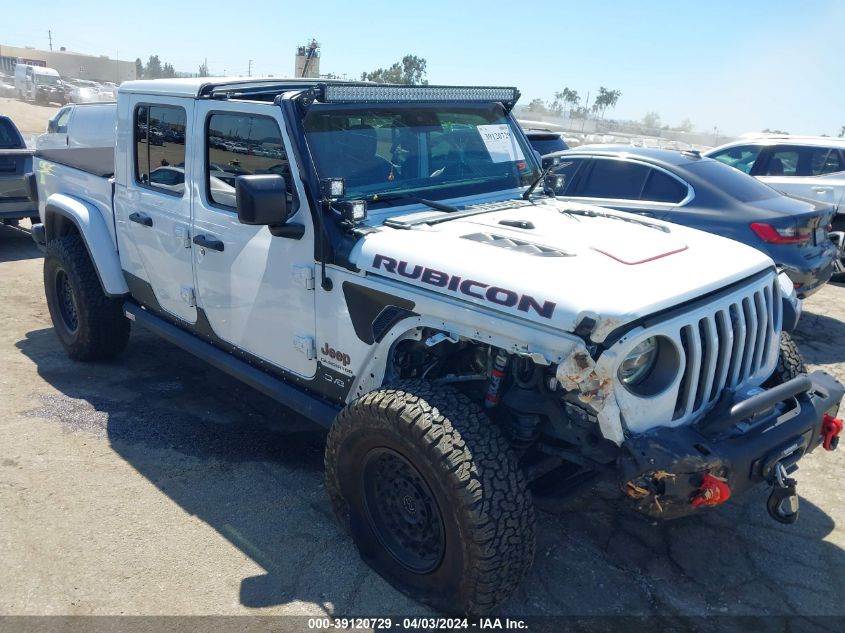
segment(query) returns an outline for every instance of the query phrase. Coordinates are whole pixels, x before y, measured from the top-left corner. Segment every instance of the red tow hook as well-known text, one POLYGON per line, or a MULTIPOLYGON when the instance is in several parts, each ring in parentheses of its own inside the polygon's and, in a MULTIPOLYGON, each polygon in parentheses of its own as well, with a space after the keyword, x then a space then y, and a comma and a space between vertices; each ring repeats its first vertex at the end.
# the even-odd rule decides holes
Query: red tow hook
POLYGON ((698 494, 693 498, 692 503, 693 507, 698 507, 702 505, 712 506, 721 504, 727 501, 731 495, 731 491, 725 479, 718 478, 708 473, 705 474, 702 482, 698 490, 698 494))
POLYGON ((822 428, 823 446, 825 450, 831 451, 837 448, 839 441, 839 436, 843 429, 843 421, 828 414, 824 414, 823 419, 822 428))

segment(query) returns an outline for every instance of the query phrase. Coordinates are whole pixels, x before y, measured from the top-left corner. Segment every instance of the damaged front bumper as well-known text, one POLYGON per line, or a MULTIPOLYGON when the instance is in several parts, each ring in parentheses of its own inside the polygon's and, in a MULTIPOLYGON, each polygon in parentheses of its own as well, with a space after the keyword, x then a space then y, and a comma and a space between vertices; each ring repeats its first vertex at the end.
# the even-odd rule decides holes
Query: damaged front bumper
POLYGON ((828 373, 817 371, 766 390, 762 390, 741 401, 729 394, 711 413, 695 424, 675 428, 661 427, 626 440, 622 445, 619 460, 623 489, 637 510, 651 517, 669 519, 688 515, 700 508, 717 505, 761 482, 767 482, 776 487, 784 474, 794 472, 800 459, 821 444, 829 450, 835 448, 842 425, 836 418, 845 388, 828 373))

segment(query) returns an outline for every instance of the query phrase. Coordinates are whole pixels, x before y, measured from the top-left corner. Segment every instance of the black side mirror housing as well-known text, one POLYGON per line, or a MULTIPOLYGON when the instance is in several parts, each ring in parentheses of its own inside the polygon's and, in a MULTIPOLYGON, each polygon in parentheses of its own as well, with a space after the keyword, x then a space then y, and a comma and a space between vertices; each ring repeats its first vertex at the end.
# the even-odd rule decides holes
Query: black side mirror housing
POLYGON ((50 133, 56 133, 57 131, 57 122, 54 120, 49 120, 48 123, 47 128, 47 132, 50 133))
POLYGON ((238 218, 241 223, 249 225, 284 225, 289 218, 286 181, 283 176, 276 174, 237 176, 235 183, 238 218))

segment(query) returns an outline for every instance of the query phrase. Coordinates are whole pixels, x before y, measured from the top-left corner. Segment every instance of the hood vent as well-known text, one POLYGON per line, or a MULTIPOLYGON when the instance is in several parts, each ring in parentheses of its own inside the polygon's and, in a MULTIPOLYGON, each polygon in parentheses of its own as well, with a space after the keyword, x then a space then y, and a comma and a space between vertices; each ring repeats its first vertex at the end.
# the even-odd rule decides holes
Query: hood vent
POLYGON ((462 236, 461 238, 530 255, 545 257, 571 257, 576 254, 549 247, 509 237, 486 233, 476 233, 462 236))

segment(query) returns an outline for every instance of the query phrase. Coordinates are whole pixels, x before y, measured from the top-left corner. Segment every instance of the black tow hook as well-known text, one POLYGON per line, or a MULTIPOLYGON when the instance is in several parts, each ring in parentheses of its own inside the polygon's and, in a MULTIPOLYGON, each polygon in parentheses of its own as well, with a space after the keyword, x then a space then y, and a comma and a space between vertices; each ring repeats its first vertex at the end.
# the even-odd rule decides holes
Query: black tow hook
POLYGON ((775 520, 784 524, 792 524, 797 521, 799 513, 799 498, 796 491, 796 480, 787 476, 786 470, 782 463, 778 463, 774 469, 774 476, 771 481, 772 491, 766 503, 768 514, 775 520))

